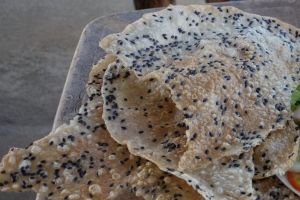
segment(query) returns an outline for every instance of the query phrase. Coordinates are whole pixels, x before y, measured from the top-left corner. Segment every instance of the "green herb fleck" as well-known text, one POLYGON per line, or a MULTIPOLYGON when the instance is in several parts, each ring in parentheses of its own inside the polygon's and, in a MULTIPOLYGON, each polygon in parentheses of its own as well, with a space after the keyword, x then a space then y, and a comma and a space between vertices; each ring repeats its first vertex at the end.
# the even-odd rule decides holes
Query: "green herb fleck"
POLYGON ((293 112, 297 110, 296 109, 300 106, 300 85, 298 85, 296 89, 292 94, 291 101, 291 109, 293 112))

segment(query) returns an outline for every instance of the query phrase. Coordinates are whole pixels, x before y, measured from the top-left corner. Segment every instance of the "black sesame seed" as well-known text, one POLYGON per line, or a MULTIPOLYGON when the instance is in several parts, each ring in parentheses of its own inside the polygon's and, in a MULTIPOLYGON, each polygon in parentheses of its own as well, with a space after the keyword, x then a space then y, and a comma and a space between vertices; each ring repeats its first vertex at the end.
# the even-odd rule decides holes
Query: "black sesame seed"
POLYGON ((192 137, 191 136, 191 140, 195 140, 197 137, 197 133, 194 133, 192 137))
POLYGON ((281 103, 277 103, 276 105, 275 103, 275 108, 279 111, 284 111, 282 110, 286 109, 285 105, 281 103))

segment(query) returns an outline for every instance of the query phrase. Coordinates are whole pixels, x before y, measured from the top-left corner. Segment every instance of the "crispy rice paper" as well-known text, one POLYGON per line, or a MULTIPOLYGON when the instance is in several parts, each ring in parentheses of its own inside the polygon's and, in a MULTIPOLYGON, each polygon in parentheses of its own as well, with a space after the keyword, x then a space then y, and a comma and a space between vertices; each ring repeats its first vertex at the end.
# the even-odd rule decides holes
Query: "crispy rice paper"
MULTIPOLYGON (((254 166, 252 160, 252 152, 247 152, 236 156, 224 157, 219 160, 212 160, 206 167, 191 170, 178 167, 180 160, 186 149, 186 136, 183 132, 189 127, 182 121, 184 114, 177 110, 174 103, 170 98, 170 94, 167 89, 162 89, 156 78, 151 73, 142 80, 137 78, 134 74, 129 72, 125 67, 120 67, 118 63, 110 65, 104 79, 103 95, 106 97, 104 101, 107 106, 103 116, 108 121, 107 126, 111 133, 113 138, 120 142, 125 141, 129 149, 133 154, 144 157, 149 160, 155 163, 163 170, 171 173, 185 180, 195 188, 200 193, 208 199, 238 199, 241 195, 246 199, 250 199, 253 192, 252 183, 252 179, 254 172, 254 166), (110 115, 116 108, 119 110, 117 115, 110 115)), ((192 160, 199 160, 200 156, 196 151, 192 160)), ((194 140, 198 136, 192 136, 194 140)))
POLYGON ((100 94, 102 76, 109 62, 115 58, 109 55, 105 59, 93 67, 87 87, 89 99, 81 108, 76 117, 67 124, 62 125, 55 131, 44 138, 35 142, 25 149, 12 148, 8 154, 4 156, 0 165, 0 187, 1 191, 14 191, 19 192, 33 190, 39 194, 39 199, 53 199, 57 200, 64 199, 83 199, 87 200, 114 199, 154 199, 159 200, 202 199, 202 197, 182 180, 161 170, 153 164, 141 158, 131 155, 128 151, 126 147, 115 142, 110 136, 101 117, 102 113, 101 92, 100 94))
MULTIPOLYGON (((270 176, 278 172, 282 173, 295 160, 296 156, 291 155, 297 149, 299 132, 293 128, 288 130, 288 124, 293 124, 292 115, 289 105, 291 93, 299 83, 300 35, 298 29, 279 20, 247 13, 232 7, 194 6, 171 6, 159 12, 146 14, 139 20, 127 26, 123 32, 107 36, 100 42, 100 46, 117 57, 117 61, 109 67, 106 73, 102 90, 104 103, 104 119, 109 131, 114 139, 121 144, 127 144, 130 152, 153 161, 163 170, 170 168, 179 176, 187 181, 195 179, 191 184, 195 187, 198 183, 203 186, 211 184, 208 179, 202 180, 197 174, 200 170, 209 168, 213 163, 221 165, 221 160, 247 154, 252 158, 251 151, 258 151, 253 154, 258 156, 266 151, 272 151, 273 144, 282 138, 290 143, 282 142, 281 150, 290 145, 289 153, 283 153, 278 160, 271 163, 266 172, 265 161, 256 158, 257 170, 255 178, 270 176), (271 132, 276 134, 268 137, 271 132), (281 162, 288 159, 287 163, 281 162)), ((248 180, 241 189, 236 181, 227 184, 237 184, 235 194, 229 194, 221 190, 200 191, 207 199, 225 198, 229 199, 240 193, 253 200, 253 193, 245 195, 243 190, 250 191, 253 185, 248 180)), ((235 170, 246 170, 242 166, 235 170)), ((248 174, 244 173, 248 179, 252 179, 248 174)), ((246 162, 240 159, 244 166, 246 162)))

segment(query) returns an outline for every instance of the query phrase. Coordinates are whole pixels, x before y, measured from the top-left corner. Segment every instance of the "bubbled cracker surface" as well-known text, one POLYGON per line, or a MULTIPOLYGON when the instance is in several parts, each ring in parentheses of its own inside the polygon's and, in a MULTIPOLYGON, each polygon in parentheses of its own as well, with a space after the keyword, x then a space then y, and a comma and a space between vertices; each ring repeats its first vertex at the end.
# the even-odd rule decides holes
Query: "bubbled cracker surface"
MULTIPOLYGON (((252 179, 254 172, 254 166, 252 160, 252 152, 243 153, 237 156, 225 157, 219 160, 215 159, 205 167, 190 170, 180 168, 181 157, 186 149, 185 143, 187 139, 183 131, 187 130, 187 125, 183 122, 182 113, 178 111, 170 98, 171 94, 167 88, 160 88, 158 74, 149 74, 142 79, 138 79, 132 71, 125 68, 117 63, 113 63, 107 70, 105 74, 104 85, 102 91, 104 97, 105 110, 103 116, 106 121, 107 127, 113 138, 117 141, 128 145, 129 151, 135 155, 141 156, 155 163, 163 170, 173 174, 185 180, 207 199, 238 199, 241 195, 245 199, 251 199, 253 194, 252 179)), ((200 159, 199 154, 194 154, 192 161, 185 162, 192 162, 200 159)), ((196 139, 196 135, 192 135, 192 140, 196 139)))
POLYGON ((129 176, 125 176, 130 165, 137 167, 136 160, 129 158, 129 154, 125 148, 115 143, 104 129, 104 124, 100 124, 102 108, 93 110, 93 113, 87 109, 89 117, 78 116, 68 125, 62 125, 55 132, 44 138, 33 143, 34 144, 26 149, 13 149, 3 158, 2 163, 0 181, 3 185, 2 190, 7 191, 18 191, 33 190, 42 196, 49 199, 86 199, 90 198, 99 199, 106 199, 112 194, 119 192, 121 185, 125 188, 129 187, 125 185, 129 176), (125 167, 120 164, 120 160, 124 161, 125 167))
POLYGON ((109 36, 101 42, 103 43, 115 37, 111 42, 110 46, 102 45, 108 52, 112 51, 122 60, 124 65, 134 70, 137 75, 144 75, 152 71, 159 74, 166 73, 163 77, 164 81, 172 88, 173 100, 181 111, 186 108, 186 122, 190 129, 187 134, 202 132, 194 142, 188 142, 188 150, 184 156, 188 158, 182 162, 182 167, 198 167, 186 162, 193 156, 195 151, 201 151, 202 155, 198 162, 204 165, 210 158, 214 159, 223 156, 240 153, 260 144, 270 131, 285 127, 285 121, 292 121, 289 110, 290 94, 299 80, 299 76, 295 72, 299 70, 294 54, 299 53, 299 40, 295 39, 294 32, 290 35, 285 28, 271 19, 248 14, 230 7, 226 7, 218 9, 210 6, 184 7, 171 7, 159 13, 145 15, 145 17, 129 26, 123 33, 109 36), (167 32, 175 37, 166 38, 158 33, 165 29, 171 29, 167 32), (182 20, 200 22, 198 26, 180 22, 182 20), (161 29, 157 29, 160 23, 166 24, 161 29), (229 21, 226 26, 221 23, 225 20, 229 21), (210 152, 207 156, 203 154, 206 150, 210 152), (186 27, 179 30, 180 25, 186 27), (216 25, 224 25, 217 29, 216 25), (172 16, 170 20, 167 16, 172 16), (141 25, 143 29, 137 26, 141 25))
POLYGON ((255 166, 255 178, 262 178, 267 177, 278 174, 282 175, 289 169, 292 167, 297 157, 299 145, 299 131, 294 130, 297 129, 293 123, 288 124, 286 129, 281 129, 270 133, 268 137, 266 138, 265 142, 255 148, 253 157, 255 166), (296 142, 297 145, 290 145, 296 142))
POLYGON ((219 160, 215 160, 209 165, 205 168, 200 169, 196 171, 178 171, 171 169, 166 170, 184 179, 189 183, 200 193, 207 199, 254 199, 254 191, 252 185, 252 179, 254 171, 254 167, 251 159, 252 155, 252 151, 247 153, 243 153, 238 156, 225 157, 219 160))
POLYGON ((161 159, 160 165, 168 167, 176 167, 180 157, 186 149, 186 138, 185 134, 186 126, 182 123, 183 115, 177 111, 175 105, 170 98, 170 93, 159 86, 159 82, 153 77, 148 77, 143 80, 138 80, 134 73, 121 67, 119 62, 109 66, 109 73, 105 74, 103 91, 105 106, 105 110, 103 114, 104 119, 108 119, 106 123, 109 128, 112 137, 117 141, 121 143, 128 144, 128 148, 137 155, 146 156, 147 159, 155 161, 161 159))
MULTIPOLYGON (((289 107, 291 93, 299 82, 300 37, 299 30, 276 19, 250 14, 232 7, 192 6, 171 6, 159 12, 146 14, 139 20, 127 26, 123 32, 107 36, 100 42, 100 46, 110 53, 114 54, 119 58, 118 63, 112 65, 106 74, 105 87, 103 87, 104 111, 104 119, 113 138, 120 143, 127 144, 131 153, 144 157, 154 162, 163 169, 171 168, 182 173, 181 177, 188 176, 187 171, 196 172, 209 166, 213 161, 232 156, 238 156, 260 145, 255 155, 262 154, 261 150, 266 151, 272 151, 273 145, 280 144, 277 140, 283 138, 288 140, 292 153, 298 145, 297 133, 295 129, 278 133, 278 130, 287 130, 287 124, 293 124, 289 107), (178 124, 183 124, 186 130, 185 135, 180 134, 178 141, 173 142, 173 135, 168 134, 176 129, 178 124), (159 119, 166 112, 165 105, 170 105, 170 99, 175 105, 175 116, 170 116, 159 119), (161 128, 166 118, 174 121, 173 126, 164 132, 161 128), (156 92, 139 99, 139 92, 150 90, 156 92), (143 109, 147 106, 156 113, 150 115, 143 109), (274 132, 275 141, 268 135, 274 132), (160 105, 166 97, 168 101, 164 105, 160 105), (164 141, 155 142, 163 135, 164 141), (155 84, 149 83, 150 78, 154 80, 155 84), (129 84, 128 88, 122 87, 129 84), (139 136, 141 130, 143 134, 139 136), (180 148, 176 148, 178 143, 180 148)), ((257 178, 284 171, 295 160, 296 156, 287 156, 287 152, 279 156, 277 161, 271 162, 275 166, 267 167, 269 171, 264 170, 265 161, 257 163, 257 178), (282 159, 289 160, 288 164, 284 163, 282 159)), ((207 191, 201 191, 208 198, 215 198, 207 191)), ((287 143, 283 142, 280 148, 285 148, 287 143)))
POLYGON ((161 171, 154 165, 141 158, 133 156, 128 152, 127 148, 115 142, 108 133, 101 117, 102 113, 101 93, 95 89, 97 88, 101 89, 101 83, 102 75, 112 57, 108 56, 95 66, 90 74, 90 80, 88 86, 91 92, 88 94, 89 100, 81 107, 79 112, 69 125, 65 124, 61 126, 55 131, 42 139, 35 142, 25 149, 12 148, 8 154, 4 156, 0 165, 0 187, 1 191, 14 191, 19 192, 32 190, 38 193, 40 199, 94 199, 98 200, 103 199, 121 199, 128 198, 132 199, 161 200, 202 199, 201 196, 183 181, 173 176, 161 171), (151 177, 150 181, 146 181, 145 177, 151 177))
POLYGON ((255 192, 256 200, 299 200, 300 198, 299 196, 298 196, 285 186, 277 177, 273 176, 268 178, 259 180, 255 180, 253 183, 255 190, 255 192))

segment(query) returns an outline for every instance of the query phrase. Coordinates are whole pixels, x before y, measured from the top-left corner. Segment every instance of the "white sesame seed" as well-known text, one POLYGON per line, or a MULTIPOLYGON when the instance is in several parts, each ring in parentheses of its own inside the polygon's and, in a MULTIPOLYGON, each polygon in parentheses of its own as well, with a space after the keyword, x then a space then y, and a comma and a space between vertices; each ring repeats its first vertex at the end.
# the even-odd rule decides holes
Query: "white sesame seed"
POLYGON ((112 154, 113 155, 109 155, 108 158, 110 160, 115 160, 116 158, 116 156, 112 154))
POLYGON ((39 193, 44 193, 48 192, 48 187, 43 185, 42 185, 39 190, 39 193))
POLYGON ((80 195, 76 194, 72 194, 68 196, 70 197, 67 199, 74 200, 81 198, 80 197, 80 195))
POLYGON ((16 157, 14 155, 10 155, 12 156, 9 156, 8 162, 13 165, 17 164, 16 163, 16 157))
POLYGON ((97 175, 100 176, 106 173, 106 170, 103 168, 102 168, 97 171, 97 175))
POLYGON ((102 191, 101 187, 97 184, 92 184, 94 185, 89 186, 89 192, 93 195, 94 195, 102 193, 102 191))
POLYGON ((31 148, 31 153, 36 154, 40 153, 41 152, 41 148, 39 146, 35 145, 34 144, 31 148))
POLYGON ((113 173, 112 175, 112 179, 115 180, 117 180, 121 178, 121 175, 118 173, 113 173))
POLYGON ((19 166, 19 168, 31 166, 31 162, 28 160, 23 160, 19 166))
POLYGON ((12 188, 16 190, 20 188, 20 185, 17 183, 16 183, 12 185, 12 188))

